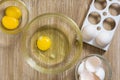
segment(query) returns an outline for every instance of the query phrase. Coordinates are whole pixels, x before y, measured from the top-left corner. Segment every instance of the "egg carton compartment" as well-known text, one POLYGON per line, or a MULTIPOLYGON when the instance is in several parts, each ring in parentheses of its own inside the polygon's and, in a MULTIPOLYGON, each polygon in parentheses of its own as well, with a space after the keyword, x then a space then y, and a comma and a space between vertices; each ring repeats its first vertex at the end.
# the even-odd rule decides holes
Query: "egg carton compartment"
POLYGON ((120 19, 120 1, 118 0, 93 0, 90 6, 90 8, 84 22, 82 27, 81 30, 83 38, 83 41, 89 44, 104 50, 107 51, 110 45, 116 29, 117 29, 120 19))

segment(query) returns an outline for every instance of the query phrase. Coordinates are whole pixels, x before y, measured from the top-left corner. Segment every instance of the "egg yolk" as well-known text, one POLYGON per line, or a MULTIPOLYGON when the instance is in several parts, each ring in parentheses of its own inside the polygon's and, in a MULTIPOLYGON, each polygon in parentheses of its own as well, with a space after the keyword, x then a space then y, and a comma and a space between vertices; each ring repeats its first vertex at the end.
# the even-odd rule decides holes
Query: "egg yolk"
POLYGON ((6 8, 5 12, 6 16, 15 17, 13 18, 19 19, 22 15, 21 11, 18 7, 14 6, 10 6, 6 8))
POLYGON ((48 50, 51 46, 51 41, 49 37, 45 36, 40 36, 42 37, 39 37, 37 41, 37 45, 38 49, 43 50, 41 51, 45 51, 48 50))
POLYGON ((8 29, 16 29, 18 27, 19 23, 18 19, 12 17, 6 16, 5 15, 2 19, 2 23, 5 28, 8 29))

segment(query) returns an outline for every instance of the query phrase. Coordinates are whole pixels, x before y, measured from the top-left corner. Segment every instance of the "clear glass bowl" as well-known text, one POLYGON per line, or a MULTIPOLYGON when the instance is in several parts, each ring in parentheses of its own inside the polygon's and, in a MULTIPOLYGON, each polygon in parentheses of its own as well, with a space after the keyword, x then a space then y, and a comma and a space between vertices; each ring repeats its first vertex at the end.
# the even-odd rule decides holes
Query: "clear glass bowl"
POLYGON ((80 58, 82 47, 82 39, 81 34, 79 28, 73 20, 66 16, 62 14, 56 13, 47 13, 39 16, 34 19, 27 25, 27 29, 23 32, 22 43, 22 47, 21 45, 22 50, 22 54, 23 53, 26 60, 29 65, 38 71, 42 72, 43 73, 57 73, 62 72, 70 68, 75 65, 75 64, 78 60, 80 58), (36 42, 39 37, 43 35, 47 36, 51 39, 52 45, 49 50, 43 51, 39 50, 36 45, 36 42))
POLYGON ((21 11, 22 12, 22 16, 20 20, 20 23, 17 29, 11 30, 9 30, 5 28, 4 27, 1 22, 0 23, 0 29, 4 32, 8 34, 16 34, 20 32, 24 29, 26 24, 28 23, 29 17, 29 13, 27 8, 25 4, 23 4, 25 3, 19 0, 3 0, 1 1, 0 2, 0 21, 1 21, 3 17, 5 14, 5 9, 10 6, 14 6, 18 7, 21 11))
MULTIPOLYGON (((105 79, 103 80, 111 80, 112 75, 112 71, 111 67, 109 63, 103 56, 96 54, 92 54, 90 55, 85 57, 80 61, 79 62, 76 67, 75 70, 75 76, 76 80, 81 80, 79 79, 80 75, 78 73, 78 68, 82 62, 84 62, 89 58, 94 57, 94 56, 99 58, 102 62, 102 65, 105 71, 105 79)), ((86 76, 87 78, 87 75, 86 76)), ((96 79, 95 78, 95 80, 96 80, 96 79)), ((98 79, 97 78, 97 80, 98 80, 98 79)))

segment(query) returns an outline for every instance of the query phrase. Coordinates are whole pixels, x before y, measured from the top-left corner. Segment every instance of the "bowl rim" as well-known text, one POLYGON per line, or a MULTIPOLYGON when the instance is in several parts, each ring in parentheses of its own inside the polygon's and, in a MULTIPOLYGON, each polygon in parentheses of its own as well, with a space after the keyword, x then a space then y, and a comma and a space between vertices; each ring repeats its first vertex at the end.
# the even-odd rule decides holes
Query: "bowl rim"
POLYGON ((23 38, 22 39, 22 43, 23 41, 22 46, 26 47, 23 45, 27 43, 24 42, 25 37, 25 34, 24 33, 27 32, 27 31, 32 23, 36 20, 39 19, 45 18, 49 16, 50 17, 59 17, 64 20, 69 22, 69 23, 76 31, 79 36, 80 40, 79 38, 80 42, 81 46, 80 44, 80 50, 78 51, 80 51, 78 55, 79 56, 76 56, 74 60, 71 60, 73 61, 63 67, 61 68, 54 69, 54 72, 53 69, 47 70, 46 70, 43 68, 35 64, 35 62, 31 59, 33 58, 30 58, 27 54, 29 53, 24 53, 28 51, 24 50, 26 51, 23 50, 22 52, 24 56, 24 58, 31 67, 36 70, 43 73, 48 74, 52 74, 50 73, 55 74, 62 72, 63 72, 73 67, 74 65, 75 67, 75 65, 78 61, 80 58, 81 52, 82 54, 82 49, 83 45, 82 36, 80 30, 78 26, 72 19, 65 15, 60 13, 45 13, 43 14, 42 14, 38 16, 31 21, 30 22, 27 26, 23 33, 23 34, 24 34, 23 38), (57 70, 58 69, 60 70, 57 70))
POLYGON ((108 68, 108 72, 109 70, 108 75, 108 80, 111 80, 112 74, 112 69, 110 64, 108 60, 103 56, 99 54, 90 54, 86 56, 81 59, 78 63, 75 68, 75 80, 80 80, 77 78, 78 74, 78 67, 82 62, 84 60, 87 58, 95 56, 99 58, 103 61, 104 61, 104 62, 108 68))
MULTIPOLYGON (((5 33, 7 34, 14 35, 19 33, 23 31, 28 23, 29 21, 29 11, 26 4, 22 1, 20 0, 2 0, 1 2, 0 0, 0 5, 6 2, 7 1, 14 1, 21 4, 25 9, 27 13, 27 20, 24 26, 22 27, 24 28, 19 29, 19 28, 14 30, 10 30, 10 31, 3 29, 1 25, 0 28, 0 30, 5 33)), ((11 4, 11 6, 12 6, 12 5, 11 4)))

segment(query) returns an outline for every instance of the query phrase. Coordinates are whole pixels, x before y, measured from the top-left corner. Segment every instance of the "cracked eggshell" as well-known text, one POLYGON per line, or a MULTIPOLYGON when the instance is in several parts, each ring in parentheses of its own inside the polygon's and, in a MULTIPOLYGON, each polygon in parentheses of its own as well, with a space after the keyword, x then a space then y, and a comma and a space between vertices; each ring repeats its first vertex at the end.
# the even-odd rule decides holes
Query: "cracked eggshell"
POLYGON ((112 38, 109 33, 105 32, 103 32, 99 34, 96 38, 96 42, 99 46, 104 47, 105 47, 109 44, 112 39, 112 38))
POLYGON ((78 70, 78 74, 80 75, 83 71, 84 73, 85 68, 84 64, 85 66, 85 62, 83 62, 79 65, 78 70))
POLYGON ((82 35, 84 40, 89 41, 96 37, 96 36, 98 32, 95 26, 91 25, 89 25, 85 27, 82 29, 82 35))
POLYGON ((92 73, 91 73, 86 70, 82 73, 81 74, 79 78, 79 80, 100 80, 97 76, 92 73))
POLYGON ((104 80, 105 76, 105 70, 103 68, 99 68, 96 72, 95 75, 96 73, 96 77, 97 76, 102 80, 104 80))
POLYGON ((96 71, 102 64, 101 60, 97 57, 95 56, 88 58, 86 61, 85 65, 86 69, 90 72, 96 72, 96 71))

